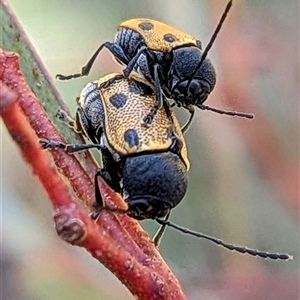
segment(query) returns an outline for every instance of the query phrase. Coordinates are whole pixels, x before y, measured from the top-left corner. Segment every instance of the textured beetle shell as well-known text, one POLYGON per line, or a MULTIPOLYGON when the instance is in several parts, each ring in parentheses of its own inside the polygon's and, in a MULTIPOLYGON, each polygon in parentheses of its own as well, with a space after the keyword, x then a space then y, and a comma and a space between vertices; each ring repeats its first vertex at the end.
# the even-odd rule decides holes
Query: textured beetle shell
POLYGON ((195 46, 201 49, 201 45, 200 41, 191 36, 176 29, 168 25, 161 22, 149 19, 132 19, 125 21, 119 25, 117 29, 120 30, 123 28, 127 28, 139 33, 143 37, 144 41, 148 48, 159 51, 166 52, 171 52, 174 48, 182 46, 189 45, 195 46))
MULTIPOLYGON (((114 81, 106 87, 99 88, 104 110, 104 129, 105 135, 109 144, 118 154, 123 155, 133 154, 147 151, 154 152, 168 150, 172 142, 170 135, 171 129, 179 139, 184 143, 180 154, 188 170, 189 168, 189 162, 187 156, 187 150, 184 138, 179 123, 172 110, 167 107, 158 110, 151 124, 147 128, 143 123, 144 118, 155 105, 155 93, 149 94, 149 89, 143 83, 123 78, 114 81)), ((99 80, 98 86, 114 76, 111 74, 99 80)))

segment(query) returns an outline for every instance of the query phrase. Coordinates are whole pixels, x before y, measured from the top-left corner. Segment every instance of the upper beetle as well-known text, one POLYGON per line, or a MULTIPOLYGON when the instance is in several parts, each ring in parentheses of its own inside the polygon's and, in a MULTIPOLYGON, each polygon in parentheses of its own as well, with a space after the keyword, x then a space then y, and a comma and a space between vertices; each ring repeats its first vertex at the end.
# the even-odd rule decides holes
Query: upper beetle
MULTIPOLYGON (((211 61, 207 58, 207 54, 215 39, 232 5, 232 1, 229 1, 217 27, 207 47, 202 52, 201 42, 191 36, 163 23, 154 20, 146 19, 133 19, 125 21, 118 26, 114 42, 106 42, 100 46, 80 73, 67 76, 58 74, 57 77, 62 80, 88 75, 93 64, 100 51, 105 47, 113 54, 117 61, 126 66, 123 72, 124 76, 128 78, 134 73, 141 80, 146 80, 154 88, 156 95, 156 101, 151 109, 143 119, 145 124, 150 124, 155 114, 163 105, 163 99, 162 92, 168 98, 173 99, 177 105, 188 109, 191 114, 190 119, 184 127, 184 132, 188 127, 194 114, 194 106, 204 109, 211 109, 207 106, 204 106, 203 103, 214 88, 216 81, 216 73, 211 61)), ((251 118, 252 115, 234 112, 226 112, 222 110, 212 109, 216 112, 242 116, 251 118)))
MULTIPOLYGON (((166 101, 161 109, 156 114, 150 127, 143 126, 139 119, 143 118, 155 103, 155 95, 152 89, 144 83, 125 78, 120 74, 111 74, 102 78, 98 81, 87 84, 79 97, 75 120, 70 122, 77 132, 83 132, 94 144, 90 146, 86 145, 76 145, 68 152, 74 152, 95 147, 101 150, 103 166, 97 173, 95 182, 96 188, 96 200, 100 209, 104 206, 97 185, 97 176, 102 176, 111 188, 117 192, 121 193, 128 206, 127 214, 137 219, 155 219, 169 216, 169 212, 183 199, 187 188, 187 172, 189 168, 189 161, 187 157, 187 149, 179 123, 166 101)), ((70 121, 62 112, 61 118, 70 121)), ((45 147, 52 147, 48 143, 45 147)))

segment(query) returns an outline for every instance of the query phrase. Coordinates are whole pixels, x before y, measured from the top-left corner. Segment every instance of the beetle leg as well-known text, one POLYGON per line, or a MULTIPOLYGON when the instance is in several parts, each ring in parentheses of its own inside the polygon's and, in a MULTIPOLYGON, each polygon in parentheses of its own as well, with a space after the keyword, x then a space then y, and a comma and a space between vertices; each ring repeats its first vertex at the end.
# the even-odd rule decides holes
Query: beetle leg
POLYGON ((127 78, 128 78, 130 74, 133 70, 140 56, 147 48, 146 46, 142 46, 133 58, 128 62, 126 67, 123 71, 124 76, 127 78))
POLYGON ((89 74, 92 67, 95 61, 101 50, 105 47, 110 50, 113 54, 114 55, 124 63, 126 63, 128 60, 121 49, 122 52, 120 52, 120 48, 116 45, 113 43, 109 42, 105 42, 99 47, 84 67, 82 67, 81 71, 82 72, 69 75, 65 75, 59 74, 56 75, 56 78, 60 80, 68 80, 79 77, 86 76, 89 74))
POLYGON ((97 219, 98 216, 101 211, 105 206, 100 190, 98 182, 98 177, 102 177, 109 186, 113 185, 112 184, 112 179, 109 173, 106 169, 102 168, 103 169, 98 169, 98 170, 95 175, 94 179, 95 191, 95 200, 96 200, 93 206, 94 206, 94 210, 90 213, 90 217, 94 220, 97 219))
MULTIPOLYGON (((65 111, 61 109, 57 111, 56 115, 54 116, 56 117, 63 123, 70 127, 73 131, 85 137, 87 132, 88 134, 90 126, 87 118, 84 111, 81 107, 78 107, 76 112, 75 119, 74 119, 65 111)), ((93 142, 98 143, 94 141, 93 139, 93 142)))
POLYGON ((172 142, 169 149, 170 151, 178 155, 180 155, 183 145, 183 143, 181 139, 175 134, 173 130, 171 131, 171 135, 170 137, 172 141, 172 142))
POLYGON ((188 120, 181 129, 183 134, 184 133, 188 130, 188 129, 194 117, 195 111, 194 106, 190 105, 186 106, 185 108, 189 111, 190 115, 188 120))
POLYGON ((99 85, 98 89, 102 90, 100 89, 104 88, 105 89, 107 88, 114 83, 115 83, 115 81, 124 79, 125 77, 125 76, 121 74, 117 74, 117 75, 111 78, 99 85))
POLYGON ((81 124, 80 120, 76 114, 75 119, 74 119, 65 111, 61 109, 59 110, 58 110, 55 116, 56 117, 63 123, 70 127, 73 131, 79 134, 84 137, 86 137, 86 133, 82 127, 81 124))
POLYGON ((123 50, 118 44, 109 42, 107 42, 106 41, 105 46, 114 56, 116 60, 123 64, 127 65, 129 62, 129 61, 123 50))
POLYGON ((63 143, 59 141, 44 139, 40 139, 39 142, 44 149, 63 149, 66 153, 70 154, 79 152, 94 148, 100 149, 104 147, 100 144, 69 144, 63 143))
POLYGON ((101 211, 105 206, 105 204, 103 201, 100 190, 98 181, 98 177, 102 177, 108 185, 111 188, 116 192, 120 192, 121 189, 120 184, 120 178, 117 172, 117 167, 115 161, 114 161, 112 156, 108 151, 107 149, 103 149, 102 154, 103 168, 99 169, 98 170, 94 177, 95 183, 95 198, 94 209, 90 214, 91 219, 96 219, 101 211))
POLYGON ((89 130, 89 126, 88 120, 83 109, 80 107, 78 107, 76 112, 75 119, 74 119, 65 111, 61 109, 57 111, 56 115, 55 115, 60 121, 68 126, 75 131, 75 132, 84 136, 86 136, 86 132, 90 131, 89 130))
POLYGON ((59 110, 58 110, 55 116, 56 117, 62 122, 67 125, 73 129, 74 129, 75 125, 75 122, 73 118, 65 111, 61 109, 59 110))
POLYGON ((86 114, 84 109, 82 107, 78 106, 76 112, 75 119, 75 123, 74 128, 75 132, 82 133, 88 137, 93 143, 97 144, 98 142, 95 138, 95 129, 93 129, 90 123, 89 119, 86 114))
POLYGON ((152 108, 151 109, 150 111, 143 120, 143 125, 147 126, 151 124, 153 120, 153 119, 157 112, 159 108, 159 107, 156 106, 152 108))
POLYGON ((154 83, 155 87, 156 101, 156 106, 157 104, 158 108, 162 108, 163 104, 162 91, 160 83, 159 75, 158 70, 159 65, 157 64, 155 64, 154 67, 154 83))
MULTIPOLYGON (((155 234, 152 239, 152 240, 157 248, 158 248, 163 234, 164 234, 165 230, 167 225, 165 224, 161 225, 160 227, 155 234)), ((164 220, 167 221, 169 220, 170 215, 170 211, 169 211, 164 220)))
POLYGON ((163 100, 162 91, 159 78, 158 71, 158 64, 155 64, 154 67, 154 82, 155 88, 156 102, 156 106, 152 108, 145 118, 143 120, 143 124, 146 126, 150 125, 152 123, 153 119, 156 114, 158 110, 158 109, 162 108, 163 104, 163 100))

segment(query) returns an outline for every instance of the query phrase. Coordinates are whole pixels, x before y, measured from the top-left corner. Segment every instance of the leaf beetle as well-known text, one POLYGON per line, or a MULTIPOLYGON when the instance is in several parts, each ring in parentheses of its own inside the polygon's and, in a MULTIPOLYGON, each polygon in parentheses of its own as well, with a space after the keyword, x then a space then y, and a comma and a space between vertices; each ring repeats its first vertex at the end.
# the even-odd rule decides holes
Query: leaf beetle
MULTIPOLYGON (((97 184, 97 177, 101 176, 113 190, 121 194, 128 205, 127 215, 139 220, 147 219, 168 218, 172 208, 178 205, 185 195, 187 188, 187 174, 190 165, 187 155, 187 149, 180 125, 167 101, 164 101, 163 107, 156 114, 150 127, 144 127, 140 120, 155 103, 155 93, 148 85, 141 82, 126 78, 121 74, 109 74, 98 81, 87 84, 82 91, 78 100, 78 106, 74 120, 60 112, 60 118, 64 120, 78 132, 84 133, 94 144, 90 145, 67 145, 67 152, 72 153, 90 148, 97 148, 101 151, 103 167, 97 173, 95 177, 96 195, 96 200, 98 208, 92 215, 94 219, 104 206, 97 184)), ((43 147, 65 147, 65 145, 50 142, 43 147)), ((163 234, 159 232, 157 240, 163 234)))
POLYGON ((66 80, 82 76, 88 75, 93 64, 100 51, 105 47, 112 53, 117 61, 126 66, 123 72, 124 76, 128 78, 133 74, 137 75, 138 80, 145 80, 149 82, 155 91, 156 97, 156 101, 143 120, 144 125, 149 125, 157 111, 163 106, 163 94, 168 98, 174 100, 177 105, 186 108, 190 113, 190 117, 183 129, 187 130, 191 122, 194 115, 194 106, 204 110, 211 110, 218 113, 253 118, 254 115, 230 111, 216 109, 203 105, 207 98, 214 88, 216 81, 216 73, 211 61, 207 58, 207 54, 213 43, 232 5, 232 0, 227 5, 216 29, 204 51, 202 51, 201 42, 189 35, 161 22, 149 19, 133 19, 125 21, 118 26, 114 42, 105 42, 100 46, 88 62, 82 69, 81 73, 65 76, 58 73, 57 78, 61 80, 66 80))

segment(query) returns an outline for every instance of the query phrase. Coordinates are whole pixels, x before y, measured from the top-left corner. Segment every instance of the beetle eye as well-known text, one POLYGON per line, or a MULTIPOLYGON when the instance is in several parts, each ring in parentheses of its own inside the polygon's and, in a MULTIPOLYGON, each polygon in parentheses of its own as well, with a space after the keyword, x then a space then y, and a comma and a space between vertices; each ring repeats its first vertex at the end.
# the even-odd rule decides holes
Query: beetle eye
POLYGON ((200 94, 198 99, 200 100, 196 101, 200 104, 201 104, 206 101, 207 97, 208 97, 209 93, 202 91, 202 93, 200 94))
POLYGON ((202 92, 200 82, 196 81, 193 81, 193 79, 187 89, 187 93, 188 97, 194 96, 203 93, 203 90, 202 92))
POLYGON ((188 91, 188 97, 192 98, 194 103, 200 103, 202 104, 207 98, 211 90, 209 83, 203 80, 196 79, 198 80, 192 80, 190 84, 187 89, 188 91))

